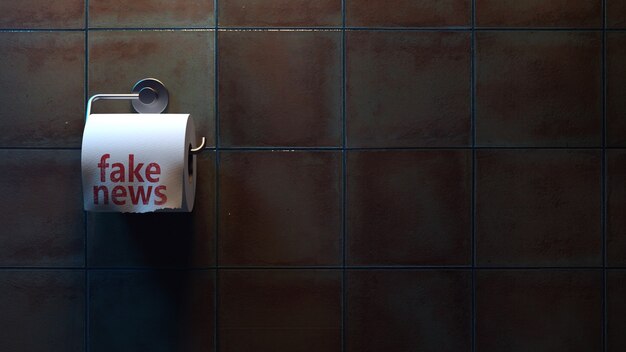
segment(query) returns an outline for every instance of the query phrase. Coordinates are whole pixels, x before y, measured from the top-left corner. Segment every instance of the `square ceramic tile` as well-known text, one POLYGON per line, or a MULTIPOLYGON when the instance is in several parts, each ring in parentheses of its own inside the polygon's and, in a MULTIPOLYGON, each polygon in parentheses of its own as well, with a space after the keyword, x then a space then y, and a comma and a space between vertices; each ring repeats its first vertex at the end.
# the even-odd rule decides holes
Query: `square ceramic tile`
POLYGON ((601 153, 597 150, 481 150, 477 152, 476 169, 476 225, 477 261, 480 265, 495 266, 592 266, 601 265, 601 153))
POLYGON ((352 151, 347 154, 347 261, 352 265, 469 265, 471 260, 471 152, 462 150, 439 150, 435 151, 352 151))
POLYGON ((189 268, 207 268, 215 265, 215 199, 216 181, 214 152, 205 151, 197 156, 197 169, 196 192, 193 213, 160 213, 138 214, 104 213, 88 213, 87 220, 88 252, 89 265, 99 267, 166 267, 189 268))
POLYGON ((607 14, 607 24, 609 28, 626 28, 626 0, 606 0, 607 14))
POLYGON ((476 42, 477 51, 476 66, 476 122, 477 144, 487 146, 519 146, 582 147, 601 146, 602 114, 602 84, 601 69, 602 40, 600 32, 532 31, 515 31, 497 32, 478 32, 476 42))
POLYGON ((84 214, 82 208, 82 197, 80 173, 80 152, 73 150, 0 150, 0 192, 4 200, 0 205, 0 257, 0 266, 82 266, 84 262, 84 214))
POLYGON ((626 336, 623 332, 626 331, 626 320, 623 319, 626 314, 626 304, 623 299, 626 295, 626 271, 609 271, 607 274, 607 352, 617 352, 626 350, 626 336))
POLYGON ((214 300, 214 273, 209 271, 94 271, 89 274, 89 347, 91 352, 108 352, 113 351, 124 352, 139 351, 168 352, 172 351, 199 352, 213 351, 215 315, 214 300))
POLYGON ((583 352, 602 352, 602 274, 601 270, 591 271, 568 270, 540 271, 478 271, 476 282, 476 341, 477 351, 487 352, 504 351, 516 352, 529 351, 543 352, 560 351, 583 352))
POLYGON ((3 66, 0 75, 2 103, 0 107, 0 146, 5 147, 80 147, 84 119, 85 83, 84 79, 85 65, 85 38, 83 32, 58 32, 0 32, 0 60, 3 66))
POLYGON ((229 0, 227 1, 219 1, 219 25, 225 27, 305 27, 342 26, 342 0, 320 0, 316 1, 298 0, 229 0))
POLYGON ((471 0, 395 0, 392 5, 384 0, 345 0, 347 25, 355 27, 424 27, 447 26, 469 26, 471 17, 471 0))
POLYGON ((4 1, 0 2, 0 13, 2 13, 2 17, 0 17, 0 28, 21 29, 73 29, 84 28, 85 18, 85 0, 60 0, 52 1, 26 0, 18 1, 4 1))
POLYGON ((181 27, 186 28, 209 27, 214 26, 214 22, 213 0, 135 0, 131 1, 117 0, 89 0, 89 27, 94 28, 158 28, 181 27))
POLYGON ((607 261, 609 266, 626 266, 626 218, 624 215, 626 211, 626 150, 616 150, 612 149, 607 151, 607 233, 607 261))
POLYGON ((222 152, 220 158, 219 195, 219 265, 338 265, 341 261, 341 154, 337 152, 277 152, 222 152))
POLYGON ((427 271, 355 270, 347 272, 346 305, 346 351, 372 352, 385 351, 458 352, 471 351, 471 271, 427 271))
POLYGON ((233 31, 219 33, 219 78, 220 142, 222 146, 341 146, 341 32, 325 32, 233 31))
POLYGON ((72 270, 56 271, 5 270, 0 272, 0 340, 0 351, 56 352, 84 352, 85 283, 84 272, 72 270))
MULTIPOLYGON (((190 113, 195 122, 197 137, 206 136, 208 146, 214 145, 215 125, 214 106, 215 102, 214 65, 214 33, 209 31, 91 31, 89 37, 89 89, 90 95, 101 93, 129 93, 136 82, 144 78, 156 78, 163 82, 169 92, 169 105, 165 113, 190 113)), ((129 101, 100 101, 94 106, 93 113, 127 113, 134 112, 129 101)))
POLYGON ((303 352, 314 351, 337 352, 341 351, 341 270, 222 270, 219 274, 219 311, 219 352, 262 351, 298 351, 303 352))
POLYGON ((582 28, 602 28, 602 1, 594 0, 572 0, 565 2, 557 0, 476 0, 476 7, 477 25, 483 27, 559 27, 582 28))
POLYGON ((346 73, 347 77, 346 110, 348 145, 352 147, 403 147, 462 146, 470 144, 470 36, 468 32, 378 31, 356 31, 347 33, 346 73))
POLYGON ((626 33, 622 32, 607 32, 607 92, 607 108, 607 142, 609 146, 615 146, 626 147, 626 99, 623 98, 626 96, 626 33))

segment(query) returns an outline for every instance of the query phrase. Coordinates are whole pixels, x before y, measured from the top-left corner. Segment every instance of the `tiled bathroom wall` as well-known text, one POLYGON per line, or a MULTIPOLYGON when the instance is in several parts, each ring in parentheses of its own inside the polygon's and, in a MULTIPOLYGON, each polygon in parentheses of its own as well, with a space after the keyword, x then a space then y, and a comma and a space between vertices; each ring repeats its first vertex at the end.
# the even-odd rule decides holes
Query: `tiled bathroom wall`
MULTIPOLYGON (((0 1, 0 352, 101 352, 396 351, 479 352, 512 351, 626 351, 626 25, 626 0, 151 0, 0 1), (80 174, 80 149, 86 99, 95 93, 127 93, 136 81, 147 76, 161 79, 170 90, 169 113, 191 113, 209 145, 199 158, 196 204, 193 214, 143 214, 83 213, 80 174)), ((97 102, 95 112, 131 112, 129 102, 97 102)))

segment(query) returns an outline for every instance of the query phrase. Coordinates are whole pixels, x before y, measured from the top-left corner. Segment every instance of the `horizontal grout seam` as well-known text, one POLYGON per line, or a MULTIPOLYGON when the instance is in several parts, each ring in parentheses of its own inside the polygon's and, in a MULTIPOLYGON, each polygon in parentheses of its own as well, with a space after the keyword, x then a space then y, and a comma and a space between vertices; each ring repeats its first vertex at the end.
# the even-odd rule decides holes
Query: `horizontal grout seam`
MULTIPOLYGON (((250 31, 267 32, 340 32, 344 30, 342 27, 221 27, 217 28, 213 27, 126 27, 122 28, 108 27, 100 28, 0 28, 0 32, 64 32, 105 31, 113 32, 118 31, 175 31, 234 32, 250 31)), ((409 31, 418 32, 422 31, 427 32, 444 32, 448 31, 479 32, 530 32, 534 31, 543 32, 548 32, 552 31, 559 32, 625 32, 626 28, 611 28, 604 30, 602 28, 550 27, 477 27, 474 29, 468 26, 453 26, 451 27, 346 27, 344 31, 387 31, 394 32, 409 31)))
POLYGON ((569 267, 559 266, 493 266, 449 265, 435 266, 437 265, 407 266, 347 266, 335 265, 333 266, 214 266, 193 268, 183 267, 72 267, 0 267, 0 271, 82 271, 86 270, 93 271, 204 271, 227 270, 344 270, 386 270, 390 271, 397 270, 423 270, 427 271, 440 270, 465 270, 498 271, 574 271, 587 270, 600 271, 605 270, 622 271, 626 270, 625 266, 604 267, 604 266, 573 266, 569 267))

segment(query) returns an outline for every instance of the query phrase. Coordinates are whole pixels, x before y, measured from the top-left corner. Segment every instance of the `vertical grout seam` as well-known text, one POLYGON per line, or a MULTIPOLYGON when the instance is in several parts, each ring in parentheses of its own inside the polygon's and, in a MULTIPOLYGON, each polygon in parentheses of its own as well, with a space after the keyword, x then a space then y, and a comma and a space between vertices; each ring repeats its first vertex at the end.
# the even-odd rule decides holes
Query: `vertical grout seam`
POLYGON ((341 350, 346 352, 346 309, 347 305, 346 292, 346 246, 347 226, 346 222, 347 172, 346 131, 346 40, 346 0, 341 0, 342 21, 341 40, 341 104, 342 142, 342 179, 341 183, 342 187, 342 250, 341 299, 341 350))
POLYGON ((219 349, 219 296, 219 249, 218 245, 219 235, 219 179, 220 175, 219 168, 220 164, 219 115, 219 108, 218 103, 219 95, 218 88, 219 90, 218 77, 219 73, 218 50, 218 23, 219 19, 218 8, 218 0, 213 0, 214 12, 214 46, 213 50, 214 64, 214 111, 215 153, 214 157, 215 167, 215 194, 215 211, 214 209, 215 224, 214 232, 215 236, 214 243, 215 267, 214 278, 213 302, 214 306, 214 351, 217 352, 219 349))
MULTIPOLYGON (((88 248, 89 250, 87 231, 88 231, 87 222, 87 212, 83 210, 83 231, 84 239, 83 243, 84 257, 83 256, 85 272, 84 273, 84 292, 85 290, 84 301, 85 312, 84 321, 84 348, 85 352, 89 352, 90 350, 89 336, 90 322, 90 309, 89 298, 90 294, 89 289, 89 275, 88 248)), ((89 99, 89 0, 85 0, 85 22, 84 26, 85 36, 85 62, 84 83, 84 100, 83 111, 86 111, 87 102, 89 99)))
MULTIPOLYGON (((89 352, 90 350, 90 290, 89 282, 90 274, 88 260, 88 235, 87 212, 83 210, 84 234, 84 265, 84 317, 84 351, 89 352)), ((84 48, 85 52, 84 75, 84 106, 83 111, 86 111, 86 105, 89 98, 89 27, 89 0, 85 0, 85 20, 84 27, 85 37, 84 48)))
POLYGON ((476 246, 476 107, 475 109, 476 96, 476 34, 475 30, 476 26, 476 0, 472 0, 471 3, 470 62, 470 81, 471 137, 471 154, 471 203, 470 207, 471 215, 471 305, 471 351, 476 352, 476 324, 477 320, 476 303, 476 246))
POLYGON ((607 78, 606 74, 607 52, 607 0, 602 0, 602 28, 601 79, 602 85, 601 90, 602 104, 602 140, 601 163, 601 230, 602 252, 602 286, 602 320, 601 324, 602 332, 602 348, 605 352, 608 350, 607 335, 608 326, 607 322, 608 310, 608 304, 607 293, 608 289, 607 278, 607 176, 607 154, 606 150, 607 144, 607 125, 606 106, 607 102, 606 85, 607 78))

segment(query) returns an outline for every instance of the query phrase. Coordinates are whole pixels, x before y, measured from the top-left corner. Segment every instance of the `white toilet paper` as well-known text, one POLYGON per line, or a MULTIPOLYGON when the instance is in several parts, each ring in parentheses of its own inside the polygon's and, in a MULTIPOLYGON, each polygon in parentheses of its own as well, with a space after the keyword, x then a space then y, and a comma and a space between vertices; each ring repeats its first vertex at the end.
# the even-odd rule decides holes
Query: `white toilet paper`
POLYGON ((195 143, 195 128, 192 118, 187 114, 92 114, 87 119, 83 135, 81 160, 84 200, 84 209, 88 211, 103 212, 136 212, 140 213, 160 210, 189 212, 193 210, 196 182, 196 156, 190 157, 189 150, 195 143))

